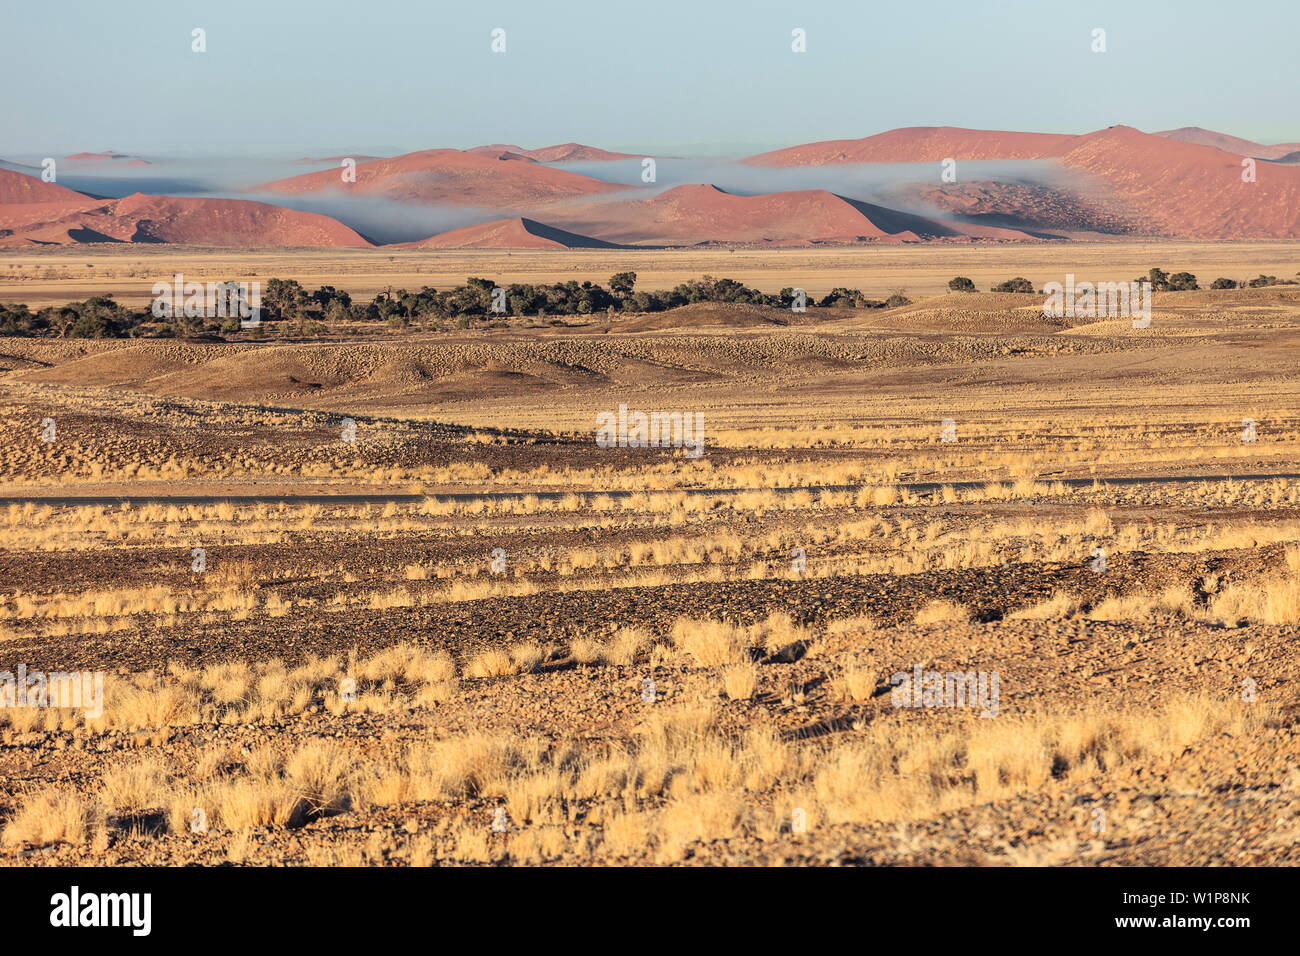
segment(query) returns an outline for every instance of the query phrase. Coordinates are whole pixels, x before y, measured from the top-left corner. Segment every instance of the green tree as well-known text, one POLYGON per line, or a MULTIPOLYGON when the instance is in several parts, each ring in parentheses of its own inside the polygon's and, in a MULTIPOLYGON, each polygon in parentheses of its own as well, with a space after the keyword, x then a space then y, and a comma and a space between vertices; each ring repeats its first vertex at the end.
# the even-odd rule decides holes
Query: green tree
POLYGON ((637 276, 635 272, 628 271, 617 273, 611 276, 609 281, 610 291, 619 299, 625 299, 633 294, 637 276))
POLYGON ((912 300, 908 299, 905 294, 906 290, 902 288, 898 288, 891 290, 891 294, 885 301, 884 308, 895 308, 912 304, 912 300))
POLYGON ((1157 267, 1153 267, 1149 272, 1147 278, 1151 285, 1153 291, 1168 291, 1170 287, 1169 282, 1169 274, 1163 270, 1157 267))
POLYGON ((977 290, 973 281, 967 277, 959 276, 950 280, 948 284, 949 290, 955 292, 976 292, 977 290))
POLYGON ((264 307, 282 318, 300 318, 299 313, 308 296, 304 288, 295 280, 286 280, 273 278, 268 281, 262 298, 264 307))

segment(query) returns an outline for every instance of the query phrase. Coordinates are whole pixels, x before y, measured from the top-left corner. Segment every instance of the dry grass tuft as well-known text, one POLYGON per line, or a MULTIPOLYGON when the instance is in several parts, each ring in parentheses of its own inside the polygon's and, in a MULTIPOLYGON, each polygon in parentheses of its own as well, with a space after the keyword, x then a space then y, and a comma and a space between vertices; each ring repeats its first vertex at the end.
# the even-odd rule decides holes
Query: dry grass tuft
POLYGON ((724 666, 722 675, 724 691, 727 697, 733 700, 749 700, 754 694, 758 680, 758 668, 753 662, 745 661, 724 666))
POLYGON ((916 613, 914 620, 914 624, 923 625, 941 623, 965 623, 970 621, 973 615, 969 608, 959 603, 944 599, 937 599, 929 602, 916 613))
POLYGON ((156 757, 131 762, 110 770, 104 774, 101 783, 100 799, 108 813, 128 814, 161 806, 165 800, 168 790, 169 778, 161 762, 156 757))
POLYGON ((1035 605, 1019 609, 1008 614, 1007 619, 1012 620, 1040 620, 1061 619, 1071 617, 1078 609, 1078 600, 1063 591, 1057 591, 1050 598, 1035 605))
POLYGON ((844 668, 843 672, 836 678, 832 685, 833 689, 839 698, 858 702, 869 700, 877 685, 876 672, 870 668, 851 664, 844 668))
POLYGON ((31 794, 22 804, 4 828, 3 843, 11 846, 25 843, 43 845, 59 842, 79 845, 86 841, 89 827, 90 811, 80 795, 70 790, 54 789, 31 794))
POLYGON ((466 665, 465 675, 470 678, 480 679, 507 675, 515 673, 515 666, 509 654, 496 648, 481 652, 466 665))
POLYGON ((678 649, 690 655, 699 667, 716 667, 738 662, 744 657, 748 642, 746 633, 734 624, 715 620, 698 621, 680 617, 674 624, 671 632, 672 638, 678 649))

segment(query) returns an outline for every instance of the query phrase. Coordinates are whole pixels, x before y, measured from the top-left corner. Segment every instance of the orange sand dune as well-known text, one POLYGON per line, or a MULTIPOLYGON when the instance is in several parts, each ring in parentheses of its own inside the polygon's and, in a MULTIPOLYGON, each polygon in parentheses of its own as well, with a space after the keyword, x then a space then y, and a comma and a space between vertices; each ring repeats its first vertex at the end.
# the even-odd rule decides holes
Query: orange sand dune
POLYGON ((80 217, 101 215, 106 202, 86 197, 79 201, 16 203, 0 204, 0 240, 17 236, 34 238, 49 227, 77 228, 81 221, 80 217))
POLYGON ((371 244, 349 227, 327 216, 244 200, 150 196, 138 193, 114 202, 113 215, 136 220, 138 227, 137 240, 220 245, 321 246, 363 247, 371 244))
POLYGON ((825 190, 801 190, 753 196, 733 195, 711 185, 682 185, 645 200, 618 200, 556 207, 547 212, 551 221, 570 229, 615 242, 676 245, 708 242, 767 243, 784 246, 835 243, 918 241, 926 236, 957 238, 979 236, 1026 239, 1031 237, 1015 230, 978 228, 942 223, 868 204, 852 201, 825 190))
POLYGON ((470 153, 481 154, 499 155, 505 153, 511 153, 522 155, 527 152, 524 148, 513 144, 487 144, 475 147, 465 151, 470 153))
POLYGON ((637 155, 613 152, 582 144, 570 142, 536 149, 526 149, 516 145, 506 144, 489 144, 475 147, 465 151, 474 154, 489 155, 504 159, 508 156, 520 157, 541 163, 576 161, 605 161, 627 159, 641 159, 637 155))
POLYGON ((1077 137, 1058 155, 1061 162, 1102 178, 1146 234, 1183 238, 1222 239, 1255 238, 1294 238, 1300 236, 1300 168, 1258 163, 1255 183, 1242 182, 1242 156, 1217 149, 1144 133, 1130 127, 1118 126, 1077 137))
POLYGON ((616 244, 569 232, 524 217, 516 217, 460 228, 416 242, 394 245, 404 248, 448 248, 551 249, 576 248, 619 248, 616 244))
POLYGON ((147 161, 141 158, 118 153, 108 150, 100 153, 82 152, 65 156, 65 160, 80 162, 112 162, 119 165, 136 166, 143 166, 150 165, 147 161))
POLYGON ((1209 146, 1245 157, 1269 159, 1278 159, 1296 151, 1300 151, 1300 143, 1287 143, 1272 145, 1266 145, 1198 127, 1185 127, 1177 129, 1158 132, 1152 135, 1164 137, 1198 145, 1209 146))
POLYGON ((20 203, 24 204, 57 202, 63 203, 94 202, 83 194, 52 183, 46 182, 38 177, 0 168, 0 204, 20 203))
POLYGON ((434 149, 357 165, 355 183, 344 183, 338 170, 326 170, 283 179, 256 187, 256 191, 295 194, 337 190, 366 195, 381 195, 398 200, 429 204, 440 203, 511 208, 526 208, 562 200, 624 190, 629 188, 537 164, 517 154, 495 156, 449 149, 434 149))
POLYGON ((897 242, 918 238, 911 234, 894 236, 875 226, 849 203, 824 190, 810 190, 751 197, 729 194, 711 185, 682 185, 649 199, 600 202, 554 208, 548 218, 560 225, 610 241, 658 244, 693 244, 712 241, 796 244, 876 240, 897 242))
POLYGON ((345 159, 351 159, 358 163, 371 161, 383 158, 364 154, 355 154, 350 156, 342 155, 320 158, 304 157, 293 161, 297 164, 340 163, 345 159))
MULTIPOLYGON (((329 217, 245 200, 164 197, 135 194, 119 200, 96 200, 85 196, 75 200, 0 204, 0 245, 15 246, 52 243, 61 244, 110 241, 190 244, 243 247, 272 246, 369 246, 367 241, 348 227, 329 217)), ((76 198, 81 195, 63 190, 76 198)))
MULTIPOLYGON (((846 140, 800 146, 748 158, 747 163, 790 166, 866 162, 926 162, 944 159, 1049 159, 1089 173, 1098 187, 1088 199, 1131 225, 1130 233, 1177 238, 1300 238, 1300 167, 1262 163, 1257 167, 1255 183, 1242 183, 1242 140, 1223 136, 1224 149, 1185 141, 1184 137, 1143 133, 1130 127, 1117 126, 1087 134, 1069 135, 962 130, 947 127, 898 129, 862 140, 846 140)), ((1282 144, 1274 149, 1289 150, 1296 144, 1282 144)), ((1212 138, 1220 134, 1198 131, 1212 138)))
POLYGON ((607 161, 643 158, 632 154, 613 152, 573 142, 531 150, 521 151, 522 155, 542 163, 574 161, 607 161))
POLYGON ((752 156, 743 161, 749 164, 788 167, 848 163, 884 163, 939 162, 947 158, 962 160, 1008 159, 1034 159, 1046 155, 1072 137, 1068 134, 1052 134, 978 130, 949 127, 909 127, 889 131, 861 139, 827 141, 796 146, 752 156))

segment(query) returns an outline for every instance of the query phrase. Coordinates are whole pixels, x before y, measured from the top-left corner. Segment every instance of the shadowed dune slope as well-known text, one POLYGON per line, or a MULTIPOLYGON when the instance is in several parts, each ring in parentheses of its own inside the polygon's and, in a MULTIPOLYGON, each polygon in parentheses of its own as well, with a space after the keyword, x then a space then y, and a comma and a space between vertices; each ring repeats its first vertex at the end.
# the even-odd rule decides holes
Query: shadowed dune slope
POLYGON ((484 248, 515 249, 621 248, 616 244, 550 226, 525 217, 516 217, 465 227, 439 234, 417 242, 396 244, 400 248, 430 248, 461 249, 484 248))

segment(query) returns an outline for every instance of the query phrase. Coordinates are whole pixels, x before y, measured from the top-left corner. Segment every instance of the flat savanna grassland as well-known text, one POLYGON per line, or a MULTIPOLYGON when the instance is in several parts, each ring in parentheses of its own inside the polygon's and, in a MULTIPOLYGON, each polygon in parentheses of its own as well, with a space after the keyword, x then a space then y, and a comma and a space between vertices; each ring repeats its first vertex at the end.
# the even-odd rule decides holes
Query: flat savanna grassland
POLYGON ((870 297, 885 298, 896 288, 906 288, 910 296, 942 294, 953 275, 965 275, 982 290, 1013 276, 1026 276, 1040 289, 1045 281, 1062 281, 1067 270, 1088 281, 1125 281, 1144 274, 1154 265, 1174 271, 1184 269, 1202 277, 1204 287, 1219 276, 1238 279, 1264 274, 1295 278, 1299 244, 1291 241, 1181 242, 1141 241, 1014 243, 949 243, 789 249, 720 248, 541 251, 364 249, 239 251, 130 244, 73 249, 53 247, 0 254, 0 303, 23 302, 34 308, 107 294, 135 309, 150 302, 152 284, 180 272, 193 281, 295 279, 310 287, 333 285, 365 300, 388 288, 448 288, 473 275, 497 279, 501 284, 576 281, 605 282, 613 272, 637 271, 639 289, 663 289, 706 274, 734 279, 769 293, 789 285, 819 297, 835 287, 859 288, 870 297))
MULTIPOLYGON (((1120 319, 1045 321, 1038 295, 938 294, 949 277, 1130 280, 1155 265, 1212 278, 1296 273, 1295 244, 1115 245, 681 253, 447 256, 148 253, 31 254, 0 260, 70 270, 87 267, 240 279, 239 267, 364 294, 389 282, 414 286, 484 274, 510 283, 636 270, 645 289, 710 272, 762 288, 907 287, 913 306, 817 313, 796 324, 767 310, 712 305, 561 327, 267 343, 5 340, 0 348, 0 671, 103 671, 103 708, 9 707, 0 712, 0 854, 7 863, 397 864, 622 863, 1288 864, 1298 860, 1300 752, 1294 644, 1300 625, 1300 287, 1157 294, 1150 329, 1120 319), (703 414, 705 453, 595 446, 594 417, 618 406, 703 414), (892 677, 972 674, 971 701, 947 691, 902 707, 892 677), (302 494, 377 496, 305 502, 302 494)), ((8 279, 3 297, 36 305, 105 291, 80 278, 8 279)), ((112 289, 146 282, 123 272, 112 289)))

